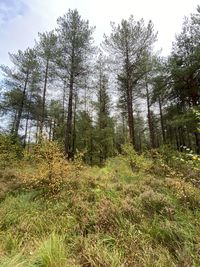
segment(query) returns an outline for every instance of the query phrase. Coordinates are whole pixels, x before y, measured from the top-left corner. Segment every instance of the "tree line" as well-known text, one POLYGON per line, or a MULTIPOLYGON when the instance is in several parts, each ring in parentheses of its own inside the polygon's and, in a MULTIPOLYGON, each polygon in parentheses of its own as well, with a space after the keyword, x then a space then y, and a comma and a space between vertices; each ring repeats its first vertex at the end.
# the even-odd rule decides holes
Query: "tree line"
POLYGON ((73 159, 78 151, 84 152, 84 161, 90 164, 98 164, 102 165, 107 158, 121 152, 121 145, 129 141, 137 151, 159 147, 164 144, 169 144, 179 150, 191 149, 200 154, 200 132, 199 127, 200 113, 200 8, 198 6, 196 12, 184 20, 181 32, 177 35, 172 47, 172 53, 165 59, 154 51, 154 44, 157 39, 157 34, 151 21, 146 24, 143 19, 136 21, 132 15, 128 20, 122 20, 120 24, 111 23, 111 32, 109 36, 105 36, 100 48, 95 46, 93 36, 95 28, 90 26, 89 22, 81 17, 77 10, 70 10, 62 17, 58 18, 56 29, 49 32, 40 33, 34 47, 9 55, 13 67, 0 66, 5 78, 1 81, 0 112, 7 125, 6 129, 14 139, 19 138, 24 146, 29 150, 34 143, 40 143, 44 135, 50 140, 57 140, 62 147, 68 159, 73 159))

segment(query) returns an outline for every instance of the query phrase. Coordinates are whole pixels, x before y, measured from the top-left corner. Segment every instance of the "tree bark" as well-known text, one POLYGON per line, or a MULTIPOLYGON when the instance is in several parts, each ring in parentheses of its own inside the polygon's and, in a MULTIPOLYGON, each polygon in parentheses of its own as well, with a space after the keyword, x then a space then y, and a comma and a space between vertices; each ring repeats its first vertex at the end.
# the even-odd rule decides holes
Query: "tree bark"
POLYGON ((74 111, 73 126, 73 130, 72 145, 72 158, 74 158, 76 147, 76 116, 77 100, 77 95, 75 95, 74 111))
POLYGON ((180 148, 179 137, 177 132, 177 128, 174 129, 175 133, 176 143, 177 149, 179 152, 180 148))
POLYGON ((128 108, 128 121, 129 131, 129 135, 130 141, 134 148, 135 146, 135 142, 134 127, 134 122, 133 111, 132 96, 132 90, 129 89, 128 96, 128 100, 127 104, 128 108))
POLYGON ((56 136, 56 120, 54 119, 52 123, 53 124, 52 131, 52 141, 54 141, 56 136))
POLYGON ((18 113, 16 120, 15 128, 14 132, 14 136, 17 137, 18 135, 19 128, 21 120, 23 110, 25 97, 26 93, 27 86, 29 77, 29 70, 27 70, 25 81, 24 87, 23 90, 22 97, 18 113))
POLYGON ((65 104, 66 90, 66 80, 64 80, 63 92, 62 101, 62 123, 64 126, 65 116, 65 104))
POLYGON ((65 140, 65 154, 68 159, 72 158, 72 123, 73 107, 72 109, 73 103, 73 96, 74 80, 74 76, 72 71, 70 77, 69 94, 68 108, 67 121, 66 127, 65 140))
POLYGON ((150 99, 148 85, 147 80, 146 83, 146 90, 147 106, 147 111, 148 123, 149 127, 150 139, 151 147, 154 148, 155 148, 155 139, 153 126, 151 113, 150 106, 150 99))
POLYGON ((166 142, 165 131, 164 126, 164 122, 162 108, 162 104, 161 99, 162 98, 158 97, 159 109, 160 115, 160 119, 162 134, 163 141, 164 145, 166 142))
POLYGON ((52 126, 53 122, 52 124, 52 119, 50 119, 49 128, 49 141, 53 140, 52 139, 52 126))
POLYGON ((195 132, 196 146, 196 153, 199 154, 200 154, 200 132, 195 132))
POLYGON ((14 116, 14 118, 11 129, 11 135, 13 135, 15 131, 15 128, 17 116, 17 111, 16 109, 14 116))
POLYGON ((27 150, 29 153, 30 149, 31 135, 31 129, 32 127, 30 123, 29 130, 28 139, 27 150))
POLYGON ((48 58, 46 62, 45 75, 44 86, 43 91, 42 106, 41 122, 40 127, 40 138, 41 140, 44 125, 45 115, 45 110, 46 94, 47 87, 48 77, 49 64, 49 60, 48 58))
POLYGON ((125 62, 126 74, 126 86, 127 100, 128 118, 129 136, 130 141, 133 146, 134 147, 135 147, 135 143, 134 126, 133 108, 133 95, 131 81, 131 73, 129 55, 129 49, 127 39, 126 42, 126 58, 125 62))
POLYGON ((39 132, 38 134, 39 130, 39 119, 37 119, 36 128, 36 144, 38 144, 39 138, 39 132))
POLYGON ((29 109, 27 115, 26 120, 25 131, 24 140, 24 144, 23 145, 25 149, 26 146, 26 142, 28 130, 28 126, 30 113, 30 111, 29 109))

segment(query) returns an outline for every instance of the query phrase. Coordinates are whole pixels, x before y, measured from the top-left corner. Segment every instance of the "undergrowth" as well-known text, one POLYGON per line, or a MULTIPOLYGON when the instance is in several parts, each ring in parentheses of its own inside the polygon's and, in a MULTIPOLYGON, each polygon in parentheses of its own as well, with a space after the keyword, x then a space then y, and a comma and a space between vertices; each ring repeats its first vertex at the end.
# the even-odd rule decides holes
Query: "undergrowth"
MULTIPOLYGON (((189 179, 185 169, 175 168, 166 159, 164 153, 154 151, 154 158, 147 155, 138 155, 128 146, 124 148, 123 154, 115 158, 109 159, 103 168, 85 166, 79 158, 73 162, 66 162, 56 144, 46 144, 39 147, 30 155, 26 155, 17 168, 3 169, 1 181, 5 181, 5 177, 12 174, 18 185, 17 189, 5 190, 0 203, 0 266, 7 267, 93 267, 97 266, 108 267, 153 266, 163 267, 168 266, 200 266, 200 240, 199 236, 200 228, 200 201, 198 184, 189 179)), ((199 167, 195 161, 195 168, 199 167)))

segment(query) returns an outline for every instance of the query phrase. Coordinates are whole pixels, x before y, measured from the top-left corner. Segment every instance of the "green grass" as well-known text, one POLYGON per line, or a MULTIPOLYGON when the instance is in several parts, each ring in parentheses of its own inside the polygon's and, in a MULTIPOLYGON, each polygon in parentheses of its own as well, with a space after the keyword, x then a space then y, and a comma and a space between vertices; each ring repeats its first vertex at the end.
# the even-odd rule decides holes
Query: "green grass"
POLYGON ((80 266, 87 267, 98 266, 102 267, 155 266, 161 267, 172 266, 200 266, 200 240, 199 236, 200 230, 199 189, 183 179, 180 187, 180 177, 170 179, 158 174, 150 174, 146 168, 133 172, 126 161, 120 157, 109 161, 104 168, 90 167, 83 169, 79 177, 71 180, 67 180, 65 185, 58 195, 51 197, 43 196, 40 191, 32 190, 20 190, 16 193, 8 194, 0 201, 0 266, 5 267, 76 267, 80 266))

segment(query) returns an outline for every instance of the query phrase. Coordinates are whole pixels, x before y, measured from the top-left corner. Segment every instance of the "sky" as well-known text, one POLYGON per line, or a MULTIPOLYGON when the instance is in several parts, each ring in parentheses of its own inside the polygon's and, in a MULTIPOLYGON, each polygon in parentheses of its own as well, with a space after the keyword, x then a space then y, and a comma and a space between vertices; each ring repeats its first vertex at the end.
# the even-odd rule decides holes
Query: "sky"
POLYGON ((96 26, 94 37, 98 45, 103 39, 103 33, 110 34, 110 20, 118 23, 123 19, 128 19, 131 14, 137 19, 143 18, 147 22, 152 19, 155 30, 158 31, 158 41, 156 45, 156 49, 162 49, 162 55, 166 56, 170 53, 171 45, 175 38, 175 34, 180 32, 184 16, 188 16, 192 13, 195 13, 199 0, 0 0, 0 65, 10 65, 8 52, 14 53, 19 49, 25 49, 34 45, 34 40, 37 39, 38 32, 42 32, 54 29, 56 25, 57 18, 67 12, 69 8, 72 9, 77 8, 82 17, 89 20, 91 26, 96 26))

